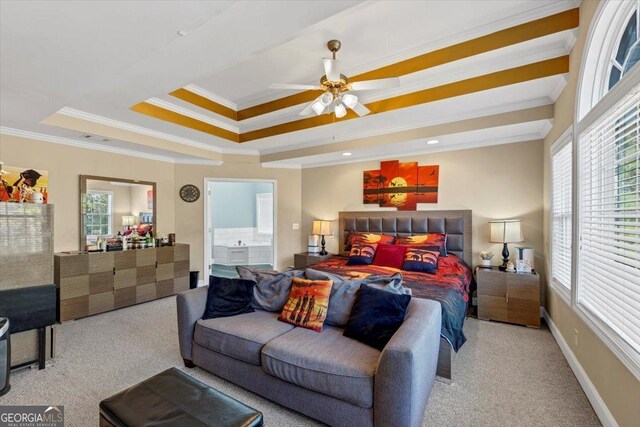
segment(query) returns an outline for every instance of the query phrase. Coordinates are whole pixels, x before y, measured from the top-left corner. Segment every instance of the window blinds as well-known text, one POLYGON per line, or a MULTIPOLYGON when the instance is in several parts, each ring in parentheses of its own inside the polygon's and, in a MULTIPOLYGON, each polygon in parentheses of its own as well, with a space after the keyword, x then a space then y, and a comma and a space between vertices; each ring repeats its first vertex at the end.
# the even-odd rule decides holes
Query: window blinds
POLYGON ((552 255, 552 280, 567 289, 571 288, 572 226, 572 152, 571 137, 560 142, 559 148, 553 152, 552 157, 552 255))
POLYGON ((623 98, 582 133, 579 140, 579 230, 580 246, 578 262, 577 303, 601 321, 640 354, 640 149, 639 136, 640 86, 636 86, 628 95, 623 98))

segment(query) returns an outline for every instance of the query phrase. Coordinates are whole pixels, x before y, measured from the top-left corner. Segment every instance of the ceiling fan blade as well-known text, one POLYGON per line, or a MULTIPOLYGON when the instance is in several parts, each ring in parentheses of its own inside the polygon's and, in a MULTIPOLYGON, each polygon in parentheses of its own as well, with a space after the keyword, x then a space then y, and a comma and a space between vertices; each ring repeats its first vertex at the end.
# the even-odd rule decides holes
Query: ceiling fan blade
POLYGON ((275 89, 280 90, 278 89, 293 90, 314 90, 321 89, 317 86, 312 85, 294 84, 271 84, 269 88, 271 89, 275 89))
POLYGON ((338 60, 327 58, 323 58, 323 63, 326 77, 330 81, 336 82, 340 80, 340 63, 338 60))
POLYGON ((351 90, 357 91, 360 90, 368 90, 377 89, 392 88, 400 86, 400 80, 396 77, 392 77, 394 78, 389 78, 365 81, 350 83, 351 90))
POLYGON ((371 111, 365 106, 361 103, 358 102, 352 109, 359 116, 364 116, 370 113, 371 111))

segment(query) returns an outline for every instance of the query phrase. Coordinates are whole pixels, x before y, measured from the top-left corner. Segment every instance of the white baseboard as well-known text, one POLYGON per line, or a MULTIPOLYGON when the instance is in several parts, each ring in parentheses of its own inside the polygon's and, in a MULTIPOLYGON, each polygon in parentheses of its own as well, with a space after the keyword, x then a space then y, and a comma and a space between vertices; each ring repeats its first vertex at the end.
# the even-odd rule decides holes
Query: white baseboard
POLYGON ((204 279, 200 279, 198 282, 197 287, 200 287, 205 286, 205 282, 204 279))
POLYGON ((585 371, 580 364, 566 341, 544 308, 542 308, 543 313, 543 317, 571 368, 597 415, 604 427, 618 427, 617 423, 585 371))

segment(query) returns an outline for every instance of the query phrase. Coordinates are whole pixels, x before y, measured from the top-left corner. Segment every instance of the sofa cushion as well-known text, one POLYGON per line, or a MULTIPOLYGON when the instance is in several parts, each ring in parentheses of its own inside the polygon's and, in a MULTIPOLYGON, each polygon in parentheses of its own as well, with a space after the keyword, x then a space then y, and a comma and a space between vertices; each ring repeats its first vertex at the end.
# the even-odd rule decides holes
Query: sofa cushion
POLYGON ((253 297, 251 302, 252 308, 275 312, 280 312, 283 308, 289 296, 293 277, 303 277, 304 273, 299 270, 288 271, 281 273, 273 271, 261 270, 255 270, 248 267, 240 266, 236 266, 236 270, 240 278, 254 281, 256 284, 253 290, 253 297))
POLYGON ((402 295, 394 294, 362 284, 355 300, 352 311, 344 331, 344 336, 352 338, 378 349, 382 351, 396 331, 400 328, 403 322, 411 299, 411 295, 402 295))
POLYGON ((249 280, 219 277, 211 275, 209 281, 209 285, 205 311, 202 318, 207 319, 233 316, 254 311, 251 305, 253 290, 255 283, 249 280))
POLYGON ((297 328, 282 335, 266 344, 262 351, 262 368, 266 373, 309 390, 324 394, 364 408, 373 407, 374 377, 380 355, 378 350, 342 335, 342 329, 328 326, 319 334, 307 329, 297 328))
POLYGON ((317 332, 322 332, 329 302, 329 298, 332 286, 332 280, 311 280, 294 277, 289 298, 277 320, 301 327, 311 329, 317 332))
POLYGON ((194 340, 197 344, 230 357, 258 366, 261 362, 260 352, 266 343, 294 328, 294 326, 276 321, 279 314, 260 310, 254 312, 236 316, 203 320, 198 320, 195 327, 194 340))

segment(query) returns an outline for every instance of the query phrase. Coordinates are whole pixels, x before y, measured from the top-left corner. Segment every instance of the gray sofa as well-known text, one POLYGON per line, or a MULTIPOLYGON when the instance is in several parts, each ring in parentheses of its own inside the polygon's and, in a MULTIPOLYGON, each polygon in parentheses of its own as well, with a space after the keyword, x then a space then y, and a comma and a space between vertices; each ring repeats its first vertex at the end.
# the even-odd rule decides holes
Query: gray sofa
POLYGON ((180 351, 187 367, 198 366, 259 395, 333 426, 383 426, 406 427, 420 426, 435 376, 440 339, 441 311, 439 302, 415 298, 411 300, 405 321, 382 352, 342 335, 343 329, 329 325, 320 333, 278 321, 278 313, 260 310, 250 313, 231 317, 202 320, 206 302, 208 286, 182 292, 177 295, 178 324, 180 351))

